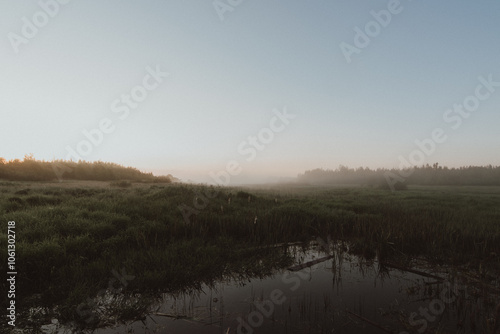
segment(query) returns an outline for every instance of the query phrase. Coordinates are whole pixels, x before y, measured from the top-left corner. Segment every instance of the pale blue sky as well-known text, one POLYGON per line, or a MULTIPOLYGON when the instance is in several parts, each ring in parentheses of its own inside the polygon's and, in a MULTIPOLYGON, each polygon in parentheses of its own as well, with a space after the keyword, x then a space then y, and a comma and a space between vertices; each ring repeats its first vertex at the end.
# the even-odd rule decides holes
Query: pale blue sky
POLYGON ((0 112, 0 155, 10 160, 31 152, 39 159, 67 158, 67 146, 74 148, 86 138, 81 131, 98 127, 102 118, 109 118, 115 127, 84 159, 116 162, 159 174, 172 173, 184 180, 211 181, 207 173, 221 171, 233 159, 241 164, 242 172, 230 180, 234 183, 265 180, 277 176, 289 177, 313 168, 335 168, 340 164, 356 167, 398 167, 400 155, 406 158, 417 148, 414 141, 429 138, 433 129, 441 127, 449 138, 424 160, 450 166, 500 164, 500 86, 456 129, 442 119, 445 111, 474 93, 481 76, 500 82, 500 4, 497 0, 449 1, 401 0, 399 14, 392 14, 391 22, 347 63, 340 47, 342 42, 354 45, 355 29, 375 20, 369 12, 387 9, 390 1, 284 1, 244 0, 220 19, 211 0, 122 1, 74 0, 59 7, 59 11, 25 44, 20 44, 16 54, 11 42, 14 33, 22 37, 23 17, 31 21, 41 9, 38 1, 4 1, 0 2, 0 112), (111 109, 112 102, 141 83, 149 67, 158 66, 170 75, 123 121, 111 109), (239 144, 269 125, 275 110, 285 108, 296 116, 251 162, 238 152, 239 144))

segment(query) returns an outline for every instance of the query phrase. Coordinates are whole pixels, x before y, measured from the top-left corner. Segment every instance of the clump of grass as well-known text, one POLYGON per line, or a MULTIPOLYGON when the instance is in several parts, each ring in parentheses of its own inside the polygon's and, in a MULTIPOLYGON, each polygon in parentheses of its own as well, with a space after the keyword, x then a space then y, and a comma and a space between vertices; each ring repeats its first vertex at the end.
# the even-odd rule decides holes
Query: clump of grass
POLYGON ((252 196, 251 195, 251 194, 245 191, 239 191, 236 193, 236 197, 242 199, 247 199, 252 196))
POLYGON ((15 182, 1 181, 0 182, 0 186, 5 187, 13 187, 17 185, 15 182))
POLYGON ((132 186, 132 183, 130 181, 124 180, 120 180, 122 181, 116 181, 110 182, 110 186, 114 187, 127 188, 132 186))
POLYGON ((8 202, 13 203, 23 204, 24 202, 24 200, 19 197, 10 197, 8 200, 8 202))
POLYGON ((58 197, 52 196, 37 195, 33 195, 26 198, 26 202, 31 206, 38 206, 53 205, 57 205, 61 203, 62 199, 58 197))
POLYGON ((19 195, 25 195, 29 194, 30 190, 28 187, 27 189, 23 189, 15 192, 14 194, 19 195))
POLYGON ((391 190, 398 191, 407 190, 408 188, 407 184, 403 182, 399 181, 398 181, 391 186, 389 183, 384 180, 378 184, 378 188, 380 189, 387 190, 391 190))
POLYGON ((8 203, 4 203, 2 207, 3 209, 6 213, 10 213, 22 210, 24 207, 23 205, 17 202, 6 202, 8 203))

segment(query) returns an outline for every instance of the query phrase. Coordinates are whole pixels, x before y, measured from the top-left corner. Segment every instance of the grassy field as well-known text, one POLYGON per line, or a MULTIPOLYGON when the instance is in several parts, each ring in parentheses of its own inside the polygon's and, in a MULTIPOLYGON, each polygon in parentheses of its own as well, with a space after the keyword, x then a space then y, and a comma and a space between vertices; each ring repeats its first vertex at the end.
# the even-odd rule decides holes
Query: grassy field
MULTIPOLYGON (((109 286, 113 270, 120 272, 124 270, 132 277, 122 288, 129 292, 179 291, 227 277, 263 276, 290 264, 290 258, 273 250, 272 244, 311 240, 320 237, 347 241, 351 252, 370 258, 396 258, 401 261, 412 256, 425 257, 433 261, 466 266, 485 279, 498 276, 500 263, 500 187, 436 187, 412 186, 408 190, 395 192, 362 186, 313 187, 302 185, 263 186, 243 189, 174 184, 152 184, 121 182, 65 182, 61 183, 0 182, 0 216, 4 226, 0 231, 0 241, 3 259, 7 258, 7 221, 16 221, 17 302, 26 309, 30 306, 58 307, 61 320, 82 319, 75 307, 109 286)), ((2 261, 1 270, 6 272, 6 261, 2 261)))

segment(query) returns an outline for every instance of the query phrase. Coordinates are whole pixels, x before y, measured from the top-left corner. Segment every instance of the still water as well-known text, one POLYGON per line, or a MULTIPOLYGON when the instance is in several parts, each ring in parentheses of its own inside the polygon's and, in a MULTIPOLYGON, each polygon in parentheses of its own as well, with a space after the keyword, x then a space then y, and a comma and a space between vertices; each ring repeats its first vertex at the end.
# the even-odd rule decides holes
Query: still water
MULTIPOLYGON (((191 288, 182 293, 147 296, 143 294, 108 294, 96 301, 101 321, 99 329, 75 330, 69 326, 62 326, 56 318, 38 328, 45 334, 95 333, 99 334, 132 333, 215 333, 219 334, 238 333, 400 333, 491 333, 495 318, 494 309, 500 302, 499 280, 486 284, 476 279, 469 271, 449 266, 434 266, 421 259, 414 259, 404 266, 381 261, 375 256, 370 259, 350 254, 347 244, 341 243, 330 243, 320 247, 318 243, 292 245, 275 245, 271 248, 273 253, 281 254, 290 264, 269 274, 258 270, 260 263, 251 264, 247 271, 229 274, 209 284, 198 285, 196 289, 191 288), (141 313, 140 320, 124 323, 118 320, 122 312, 128 309, 134 318, 141 313), (137 314, 137 305, 141 305, 141 311, 137 314)), ((33 332, 17 329, 16 333, 23 334, 33 332)))
POLYGON ((149 314, 140 321, 95 330, 99 334, 130 333, 346 333, 419 333, 427 332, 454 333, 482 333, 488 320, 488 312, 484 305, 493 304, 496 297, 471 296, 457 280, 450 284, 446 268, 435 268, 431 271, 423 265, 413 272, 381 266, 377 259, 367 260, 349 254, 337 244, 329 251, 320 250, 317 245, 287 247, 282 250, 294 256, 295 265, 263 278, 236 278, 224 279, 210 286, 205 285, 197 290, 174 295, 166 294, 152 306, 149 314), (301 269, 297 264, 305 264, 301 269))

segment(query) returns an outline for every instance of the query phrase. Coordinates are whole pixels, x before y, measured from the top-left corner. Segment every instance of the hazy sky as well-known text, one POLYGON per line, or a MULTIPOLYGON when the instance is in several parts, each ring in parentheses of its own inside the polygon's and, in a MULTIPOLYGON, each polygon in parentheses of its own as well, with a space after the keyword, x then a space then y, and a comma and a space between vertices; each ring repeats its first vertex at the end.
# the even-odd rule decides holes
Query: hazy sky
POLYGON ((399 167, 401 157, 409 161, 453 166, 468 165, 500 164, 500 2, 496 0, 427 1, 423 0, 379 1, 325 0, 321 1, 205 0, 119 1, 80 0, 4 1, 0 1, 0 111, 0 155, 10 160, 31 152, 39 159, 67 159, 71 149, 84 159, 110 161, 161 174, 171 173, 184 180, 211 181, 209 173, 223 171, 230 163, 231 182, 261 181, 276 176, 292 177, 308 169, 337 167, 341 164, 353 167, 399 167), (426 140, 422 149, 417 146, 416 140, 426 140))

